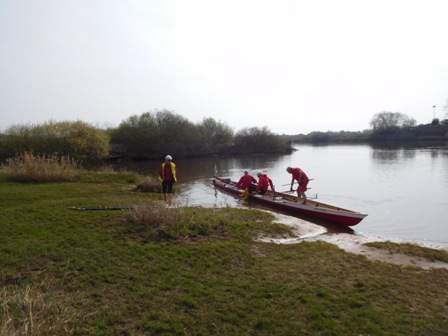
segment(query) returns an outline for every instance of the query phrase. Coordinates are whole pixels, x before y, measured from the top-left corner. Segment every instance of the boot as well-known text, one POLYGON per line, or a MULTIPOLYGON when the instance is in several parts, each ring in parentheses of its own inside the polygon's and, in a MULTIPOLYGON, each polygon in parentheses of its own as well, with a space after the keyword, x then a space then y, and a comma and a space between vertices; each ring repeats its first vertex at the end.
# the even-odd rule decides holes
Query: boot
POLYGON ((240 196, 241 198, 246 199, 246 198, 248 195, 248 189, 246 188, 242 194, 240 196))
POLYGON ((242 198, 245 200, 247 200, 250 196, 251 195, 248 189, 246 189, 244 193, 244 196, 242 198))

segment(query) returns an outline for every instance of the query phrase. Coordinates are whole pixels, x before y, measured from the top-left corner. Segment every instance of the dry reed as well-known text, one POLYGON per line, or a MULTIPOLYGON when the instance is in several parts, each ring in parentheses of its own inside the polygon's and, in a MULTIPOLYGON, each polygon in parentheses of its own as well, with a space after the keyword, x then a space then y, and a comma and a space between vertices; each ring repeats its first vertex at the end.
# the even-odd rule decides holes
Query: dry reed
POLYGON ((18 154, 14 157, 7 159, 6 164, 2 166, 3 174, 8 178, 14 181, 21 182, 48 182, 67 181, 72 180, 81 174, 81 170, 76 162, 68 156, 61 156, 56 153, 49 155, 37 155, 27 152, 18 154))

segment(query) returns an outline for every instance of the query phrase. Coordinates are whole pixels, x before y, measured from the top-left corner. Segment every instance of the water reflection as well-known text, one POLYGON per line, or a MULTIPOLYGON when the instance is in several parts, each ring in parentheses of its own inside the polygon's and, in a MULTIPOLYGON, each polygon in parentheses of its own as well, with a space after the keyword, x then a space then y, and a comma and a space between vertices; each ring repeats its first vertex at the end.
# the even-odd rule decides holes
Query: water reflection
POLYGON ((416 151, 414 150, 405 149, 402 154, 403 158, 408 159, 414 159, 416 155, 416 151))
POLYGON ((391 161, 395 161, 398 159, 399 153, 397 150, 383 149, 376 149, 372 151, 372 157, 376 162, 381 163, 387 163, 391 161))
POLYGON ((384 148, 374 148, 371 153, 372 155, 372 159, 378 163, 386 163, 404 159, 405 160, 411 160, 415 159, 419 152, 425 153, 429 153, 430 157, 434 159, 438 159, 439 155, 444 155, 446 151, 439 148, 408 149, 400 148, 392 149, 388 147, 384 148))

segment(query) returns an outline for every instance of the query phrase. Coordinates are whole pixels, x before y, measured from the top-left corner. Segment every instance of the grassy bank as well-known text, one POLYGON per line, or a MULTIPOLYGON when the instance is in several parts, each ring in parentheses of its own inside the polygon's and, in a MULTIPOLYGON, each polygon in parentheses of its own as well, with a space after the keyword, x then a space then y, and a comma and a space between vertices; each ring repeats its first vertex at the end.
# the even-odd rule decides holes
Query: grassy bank
POLYGON ((448 335, 448 271, 443 269, 427 271, 416 268, 407 268, 371 261, 364 257, 346 253, 334 246, 323 242, 280 245, 257 242, 253 239, 263 232, 285 234, 286 228, 274 223, 268 214, 252 210, 187 208, 179 209, 157 208, 160 194, 135 192, 124 178, 117 183, 104 177, 91 176, 83 182, 27 184, 0 181, 0 294, 2 298, 0 335, 332 335, 448 335), (126 211, 76 211, 73 206, 138 205, 139 210, 147 204, 150 217, 126 211))

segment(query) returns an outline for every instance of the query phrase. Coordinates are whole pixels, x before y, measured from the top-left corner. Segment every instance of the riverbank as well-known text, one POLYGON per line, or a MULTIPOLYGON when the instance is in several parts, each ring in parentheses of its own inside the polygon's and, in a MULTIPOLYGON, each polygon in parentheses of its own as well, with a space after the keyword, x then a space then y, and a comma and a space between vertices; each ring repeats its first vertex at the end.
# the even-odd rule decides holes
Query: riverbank
POLYGON ((299 244, 275 244, 259 241, 258 237, 269 237, 274 240, 291 238, 295 234, 289 225, 281 224, 270 214, 259 210, 189 207, 169 208, 159 207, 161 194, 135 192, 134 186, 121 181, 99 183, 89 182, 30 184, 1 182, 0 187, 0 261, 2 268, 0 275, 0 290, 3 302, 0 317, 0 334, 65 335, 292 335, 298 334, 319 335, 445 335, 448 329, 446 297, 448 274, 446 269, 423 269, 419 267, 405 267, 373 261, 363 256, 347 252, 328 242, 313 240, 314 230, 301 228, 304 238, 299 244), (113 206, 137 204, 142 212, 133 213, 129 210, 81 211, 71 208, 86 206, 113 206))
POLYGON ((386 242, 390 243, 403 244, 411 243, 421 247, 439 250, 448 253, 448 244, 423 242, 411 242, 403 240, 387 238, 371 235, 362 235, 346 233, 328 233, 326 229, 321 226, 314 224, 298 218, 272 213, 275 217, 277 222, 291 227, 296 236, 293 238, 260 237, 259 241, 280 244, 297 244, 305 241, 310 242, 323 241, 337 246, 344 251, 355 254, 364 256, 371 260, 379 261, 402 266, 412 266, 419 267, 423 269, 439 268, 448 269, 448 262, 437 260, 433 260, 417 255, 409 255, 386 248, 376 247, 365 245, 371 243, 382 243, 386 242))

